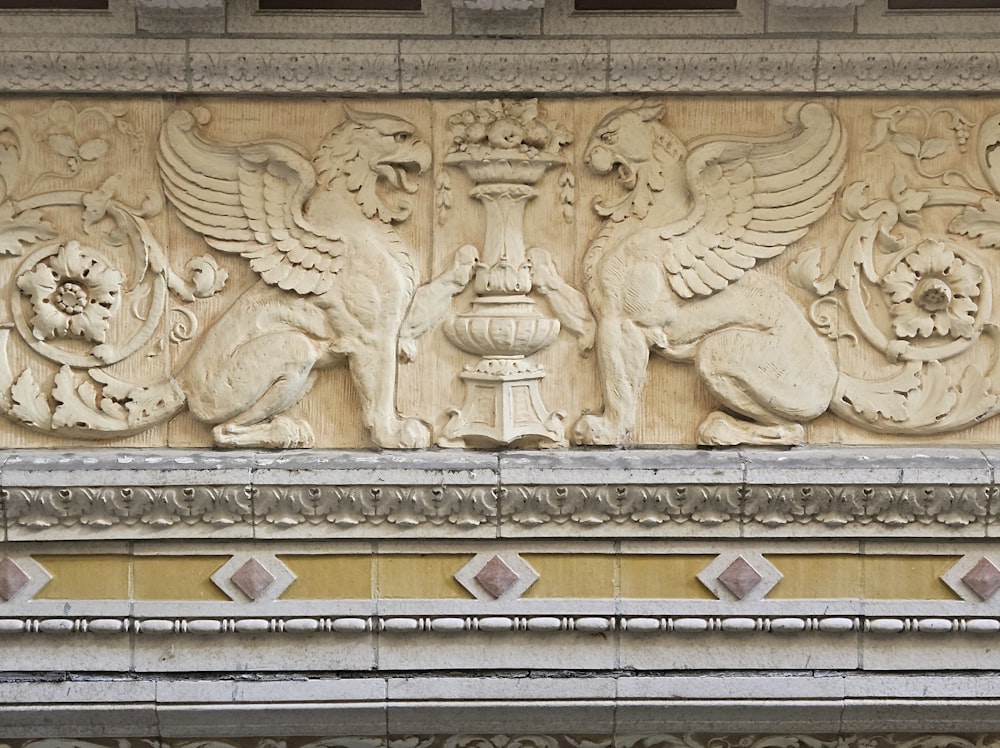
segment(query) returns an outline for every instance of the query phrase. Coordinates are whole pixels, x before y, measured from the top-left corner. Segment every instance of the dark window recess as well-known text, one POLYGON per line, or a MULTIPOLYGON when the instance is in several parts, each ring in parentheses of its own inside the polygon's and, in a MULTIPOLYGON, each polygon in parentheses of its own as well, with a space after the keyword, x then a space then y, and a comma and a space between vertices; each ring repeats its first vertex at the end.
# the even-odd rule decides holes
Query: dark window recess
POLYGON ((650 10, 669 11, 673 10, 700 11, 737 10, 737 0, 575 0, 575 11, 637 11, 650 10))
POLYGON ((0 0, 0 10, 108 10, 108 0, 0 0))
POLYGON ((987 9, 1000 9, 1000 0, 888 0, 888 10, 964 10, 987 9))
POLYGON ((259 10, 264 11, 334 10, 387 11, 418 11, 422 8, 420 0, 259 0, 259 10))

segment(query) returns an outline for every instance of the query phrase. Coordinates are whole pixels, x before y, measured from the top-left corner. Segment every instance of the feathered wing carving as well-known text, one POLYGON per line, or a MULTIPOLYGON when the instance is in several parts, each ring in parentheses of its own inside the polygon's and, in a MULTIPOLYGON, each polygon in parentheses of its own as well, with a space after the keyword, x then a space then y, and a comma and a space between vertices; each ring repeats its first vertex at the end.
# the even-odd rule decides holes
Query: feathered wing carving
POLYGON ((208 110, 197 109, 193 112, 179 111, 172 114, 161 131, 158 159, 165 193, 176 208, 183 223, 203 235, 210 246, 218 250, 242 255, 266 283, 301 294, 320 294, 330 290, 335 276, 344 264, 345 245, 341 237, 309 222, 303 214, 303 207, 317 186, 314 165, 291 144, 276 141, 234 145, 213 143, 194 132, 196 125, 208 122, 208 110))
POLYGON ((847 143, 838 120, 822 105, 811 103, 791 109, 787 118, 796 126, 782 135, 768 139, 714 140, 693 146, 685 165, 688 184, 693 200, 693 209, 685 220, 659 228, 659 238, 667 244, 662 258, 671 287, 680 297, 708 296, 730 285, 760 260, 776 257, 801 237, 829 209, 841 181, 847 143))

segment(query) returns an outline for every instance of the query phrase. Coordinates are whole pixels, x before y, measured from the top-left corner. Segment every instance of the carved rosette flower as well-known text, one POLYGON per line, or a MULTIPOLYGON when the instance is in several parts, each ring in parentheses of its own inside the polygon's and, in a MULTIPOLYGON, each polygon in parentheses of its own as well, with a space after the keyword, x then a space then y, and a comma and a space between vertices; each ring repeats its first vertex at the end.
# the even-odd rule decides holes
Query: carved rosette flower
POLYGON ((107 264, 75 241, 69 241, 54 253, 17 277, 17 286, 30 302, 34 314, 30 321, 33 335, 40 340, 70 337, 77 337, 96 343, 105 343, 109 326, 125 277, 123 273, 107 264))
POLYGON ((975 333, 974 329, 978 307, 975 299, 980 295, 984 272, 980 266, 959 256, 939 241, 927 240, 907 255, 889 272, 882 277, 880 283, 890 302, 890 312, 895 333, 900 339, 927 338, 933 335, 971 339, 975 333))

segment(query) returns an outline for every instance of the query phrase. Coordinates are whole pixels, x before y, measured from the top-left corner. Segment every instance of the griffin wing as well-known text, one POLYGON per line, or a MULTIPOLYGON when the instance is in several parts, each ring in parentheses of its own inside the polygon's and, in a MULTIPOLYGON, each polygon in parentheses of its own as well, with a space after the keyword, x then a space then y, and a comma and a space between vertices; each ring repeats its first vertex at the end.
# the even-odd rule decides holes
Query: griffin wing
POLYGON ((164 191, 185 225, 202 234, 209 245, 220 251, 239 254, 250 261, 250 266, 266 283, 301 294, 321 294, 331 288, 334 277, 344 264, 344 243, 340 237, 311 224, 303 215, 303 206, 316 187, 316 173, 310 161, 291 144, 273 141, 247 144, 212 143, 194 130, 209 119, 205 109, 172 113, 161 131, 158 158, 164 191))
POLYGON ((795 126, 777 137, 764 139, 714 140, 693 147, 685 164, 694 208, 685 220, 660 228, 659 237, 669 245, 663 259, 671 286, 680 297, 708 296, 726 287, 762 260, 777 256, 801 237, 828 210, 840 185, 847 144, 838 119, 821 104, 811 103, 791 108, 786 118, 795 126))

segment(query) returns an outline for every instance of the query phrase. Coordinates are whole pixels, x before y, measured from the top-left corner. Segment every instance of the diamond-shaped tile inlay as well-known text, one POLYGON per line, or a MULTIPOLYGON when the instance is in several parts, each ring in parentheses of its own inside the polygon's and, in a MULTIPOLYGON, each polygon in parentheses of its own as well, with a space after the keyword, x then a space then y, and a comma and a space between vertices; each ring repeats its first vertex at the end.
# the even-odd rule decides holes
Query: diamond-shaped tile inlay
POLYGON ((538 580, 538 573, 523 559, 515 552, 507 550, 487 551, 478 553, 455 574, 455 579, 478 600, 485 602, 505 602, 517 599, 538 580))
POLYGON ((495 598, 499 598, 513 586, 520 579, 519 575, 498 556, 494 555, 473 578, 477 581, 495 598))
POLYGON ((742 601, 764 578, 740 555, 717 577, 718 581, 726 587, 733 595, 742 601))
POLYGON ((257 600, 262 594, 275 580, 275 576, 270 572, 254 558, 250 558, 231 576, 230 580, 235 586, 252 600, 257 600))
POLYGON ((296 579, 291 570, 273 554, 258 551, 237 552, 211 575, 211 580, 234 601, 247 604, 264 604, 278 599, 296 579))
POLYGON ((721 600, 736 603, 745 603, 763 599, 782 579, 782 574, 774 565, 760 553, 755 551, 746 550, 741 552, 733 551, 723 552, 697 574, 697 579, 721 600))
POLYGON ((0 560, 0 597, 4 602, 8 601, 29 582, 30 578, 12 558, 6 557, 0 560))
POLYGON ((963 582, 985 601, 990 599, 1000 588, 1000 569, 984 556, 965 574, 961 578, 963 582))

